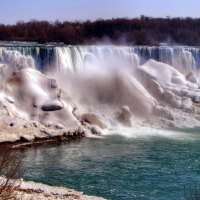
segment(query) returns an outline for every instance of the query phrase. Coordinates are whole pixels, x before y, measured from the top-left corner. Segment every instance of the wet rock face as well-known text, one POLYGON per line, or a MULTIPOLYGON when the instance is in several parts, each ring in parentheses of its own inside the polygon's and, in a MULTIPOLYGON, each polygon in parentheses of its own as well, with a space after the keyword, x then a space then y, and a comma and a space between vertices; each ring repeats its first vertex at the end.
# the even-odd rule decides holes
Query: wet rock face
POLYGON ((63 104, 61 102, 57 101, 53 101, 49 103, 45 103, 45 104, 41 106, 41 110, 43 111, 47 111, 45 112, 50 111, 55 111, 63 109, 63 104))
POLYGON ((195 111, 192 100, 189 98, 185 97, 183 98, 182 99, 182 108, 184 112, 190 113, 194 113, 195 111))
POLYGON ((153 114, 156 116, 162 117, 170 120, 174 120, 174 117, 170 110, 161 106, 155 106, 153 110, 153 114))
POLYGON ((102 129, 97 126, 93 126, 92 128, 91 126, 91 133, 95 135, 101 135, 102 131, 102 129))
POLYGON ((0 80, 1 78, 0 86, 0 90, 4 90, 5 86, 5 84, 3 80, 3 78, 5 75, 5 68, 6 68, 8 67, 4 64, 1 64, 0 62, 0 80))
POLYGON ((164 93, 164 101, 165 101, 174 107, 180 109, 182 108, 182 101, 181 97, 180 97, 176 95, 172 92, 168 90, 165 90, 164 93))
POLYGON ((95 125, 103 129, 107 128, 106 127, 106 126, 101 120, 99 116, 93 113, 86 113, 81 116, 81 120, 83 120, 83 121, 88 123, 91 124, 95 125))
POLYGON ((181 97, 168 90, 167 89, 164 93, 164 100, 172 106, 176 108, 181 109, 185 112, 189 113, 193 113, 195 111, 194 108, 193 103, 191 99, 192 98, 185 97, 181 97))
POLYGON ((116 119, 121 123, 126 126, 132 127, 130 126, 132 126, 131 117, 132 119, 132 114, 128 106, 122 106, 120 110, 116 112, 116 119))
POLYGON ((200 103, 200 97, 196 97, 193 99, 194 103, 200 103))
POLYGON ((193 71, 189 73, 186 77, 186 79, 192 83, 197 84, 199 83, 197 78, 193 71))
POLYGON ((164 91, 160 84, 156 81, 152 79, 150 79, 148 83, 148 86, 151 93, 155 98, 159 100, 159 99, 163 99, 164 91))
POLYGON ((58 88, 57 81, 55 79, 51 79, 51 88, 56 89, 58 88))

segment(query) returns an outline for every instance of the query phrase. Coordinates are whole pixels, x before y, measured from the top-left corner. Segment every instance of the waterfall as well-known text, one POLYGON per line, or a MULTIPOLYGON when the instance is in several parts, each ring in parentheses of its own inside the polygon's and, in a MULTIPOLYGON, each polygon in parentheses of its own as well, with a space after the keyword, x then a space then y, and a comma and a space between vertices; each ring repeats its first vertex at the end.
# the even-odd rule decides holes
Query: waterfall
POLYGON ((42 71, 48 71, 49 69, 53 69, 59 71, 63 71, 69 70, 73 72, 79 72, 83 71, 85 64, 97 62, 104 67, 110 65, 108 64, 119 66, 120 62, 131 65, 137 65, 137 61, 140 64, 144 64, 147 60, 152 59, 171 65, 186 75, 191 71, 197 72, 200 67, 200 48, 196 47, 172 46, 159 46, 161 47, 153 46, 134 46, 130 47, 124 46, 63 46, 59 47, 57 46, 39 45, 25 46, 16 45, 10 46, 0 47, 1 53, 3 49, 14 51, 18 51, 27 56, 27 55, 31 56, 34 60, 36 68, 42 71))
POLYGON ((3 81, 0 86, 3 98, 9 96, 13 97, 15 104, 24 116, 40 120, 45 124, 50 124, 55 122, 54 118, 59 122, 63 120, 61 125, 66 124, 71 118, 71 122, 76 121, 85 113, 98 113, 107 126, 112 128, 113 123, 122 123, 133 124, 130 118, 134 112, 134 116, 141 118, 153 115, 157 115, 163 117, 163 112, 165 112, 164 117, 170 120, 174 119, 173 114, 160 104, 160 100, 164 101, 168 104, 184 111, 192 113, 195 109, 193 103, 200 103, 200 85, 197 75, 200 68, 200 48, 195 47, 173 46, 169 47, 143 46, 74 46, 32 45, 0 46, 0 75, 3 81), (123 122, 122 117, 124 112, 128 115, 130 120, 123 122), (51 112, 52 108, 62 111, 48 114, 45 113, 47 109, 51 112), (59 98, 63 99, 62 103, 59 98))
POLYGON ((55 55, 55 48, 51 47, 43 46, 9 46, 7 47, 0 47, 0 52, 3 52, 3 50, 7 50, 11 52, 19 52, 25 56, 31 56, 34 61, 34 63, 35 67, 41 71, 45 71, 47 70, 54 65, 55 55))

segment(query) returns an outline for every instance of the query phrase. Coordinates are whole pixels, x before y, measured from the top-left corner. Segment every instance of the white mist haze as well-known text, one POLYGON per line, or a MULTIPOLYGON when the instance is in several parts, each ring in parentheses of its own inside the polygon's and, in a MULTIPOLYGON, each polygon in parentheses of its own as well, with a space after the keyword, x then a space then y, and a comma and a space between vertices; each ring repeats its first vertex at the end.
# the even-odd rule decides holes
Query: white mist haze
MULTIPOLYGON (((139 47, 135 50, 131 47, 101 46, 81 46, 79 47, 55 47, 55 51, 54 60, 48 64, 49 68, 45 69, 45 75, 37 70, 37 59, 30 56, 25 56, 17 50, 9 50, 5 48, 1 48, 0 55, 2 88, 1 93, 1 97, 5 102, 9 102, 10 109, 12 109, 22 117, 32 120, 36 120, 49 127, 59 127, 63 129, 80 126, 86 120, 86 129, 92 129, 94 121, 97 132, 101 132, 101 130, 113 130, 117 127, 133 127, 137 124, 156 117, 160 119, 164 117, 167 121, 174 120, 174 115, 173 110, 167 108, 168 104, 178 109, 188 112, 193 112, 193 101, 197 102, 200 101, 200 94, 197 68, 195 68, 195 60, 190 52, 182 49, 178 50, 168 47, 174 66, 150 59, 142 64, 142 57, 138 56, 136 50, 142 52, 143 47, 139 47)), ((145 52, 150 54, 155 48, 152 47, 148 47, 145 52)))

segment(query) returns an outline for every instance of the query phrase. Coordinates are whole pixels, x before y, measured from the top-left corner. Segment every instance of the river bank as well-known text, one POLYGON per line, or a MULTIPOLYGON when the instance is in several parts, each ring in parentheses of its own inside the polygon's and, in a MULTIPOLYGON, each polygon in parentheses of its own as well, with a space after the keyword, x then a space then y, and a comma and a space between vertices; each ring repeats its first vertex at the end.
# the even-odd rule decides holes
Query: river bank
MULTIPOLYGON (((66 200, 106 200, 103 198, 97 197, 84 195, 83 192, 79 192, 74 190, 62 187, 56 187, 30 181, 27 182, 22 179, 14 181, 13 179, 10 183, 14 189, 14 195, 18 198, 24 200, 31 200, 35 199, 42 200, 61 200, 59 199, 66 200)), ((0 177, 0 183, 2 183, 6 181, 6 179, 2 177, 0 177)))
POLYGON ((181 199, 184 195, 185 188, 189 191, 199 184, 200 173, 199 168, 200 164, 199 160, 200 152, 199 140, 200 141, 199 129, 188 129, 166 130, 142 127, 130 130, 117 130, 110 135, 105 136, 101 138, 84 138, 80 141, 71 142, 65 145, 52 145, 32 147, 25 150, 17 150, 25 171, 23 175, 23 179, 41 183, 55 185, 74 189, 78 191, 83 191, 86 195, 98 196, 112 200, 118 199, 123 200, 136 199, 140 200, 155 199, 164 200, 168 199, 172 200, 181 199))

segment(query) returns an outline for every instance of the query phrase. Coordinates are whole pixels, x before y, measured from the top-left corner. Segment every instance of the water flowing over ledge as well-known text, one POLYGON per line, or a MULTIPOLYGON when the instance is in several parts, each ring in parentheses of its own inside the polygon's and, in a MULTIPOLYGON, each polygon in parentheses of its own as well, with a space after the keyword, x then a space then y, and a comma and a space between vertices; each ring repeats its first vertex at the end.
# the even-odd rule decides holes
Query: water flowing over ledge
POLYGON ((42 45, 25 43, 23 44, 18 43, 14 44, 12 43, 8 45, 3 45, 0 47, 10 50, 15 50, 20 51, 24 55, 28 55, 32 56, 36 63, 37 68, 41 70, 47 70, 51 66, 61 69, 71 68, 75 72, 83 67, 84 61, 89 55, 100 58, 109 57, 120 57, 124 59, 129 59, 129 61, 133 61, 136 54, 140 60, 140 64, 144 64, 147 60, 151 59, 171 65, 177 68, 181 67, 185 68, 189 68, 195 70, 195 68, 200 68, 200 47, 178 46, 111 46, 68 46, 46 45, 42 45))
POLYGON ((1 105, 1 122, 0 126, 1 130, 0 142, 28 141, 32 141, 36 139, 57 137, 66 138, 71 134, 77 132, 81 135, 104 134, 122 127, 136 127, 136 125, 161 127, 184 126, 187 120, 187 126, 200 126, 199 120, 200 108, 199 70, 200 64, 200 49, 197 47, 183 47, 179 46, 169 47, 159 46, 161 47, 135 46, 131 47, 117 46, 74 46, 34 45, 18 44, 16 45, 7 45, 0 47, 0 51, 1 91, 0 95, 1 105))

